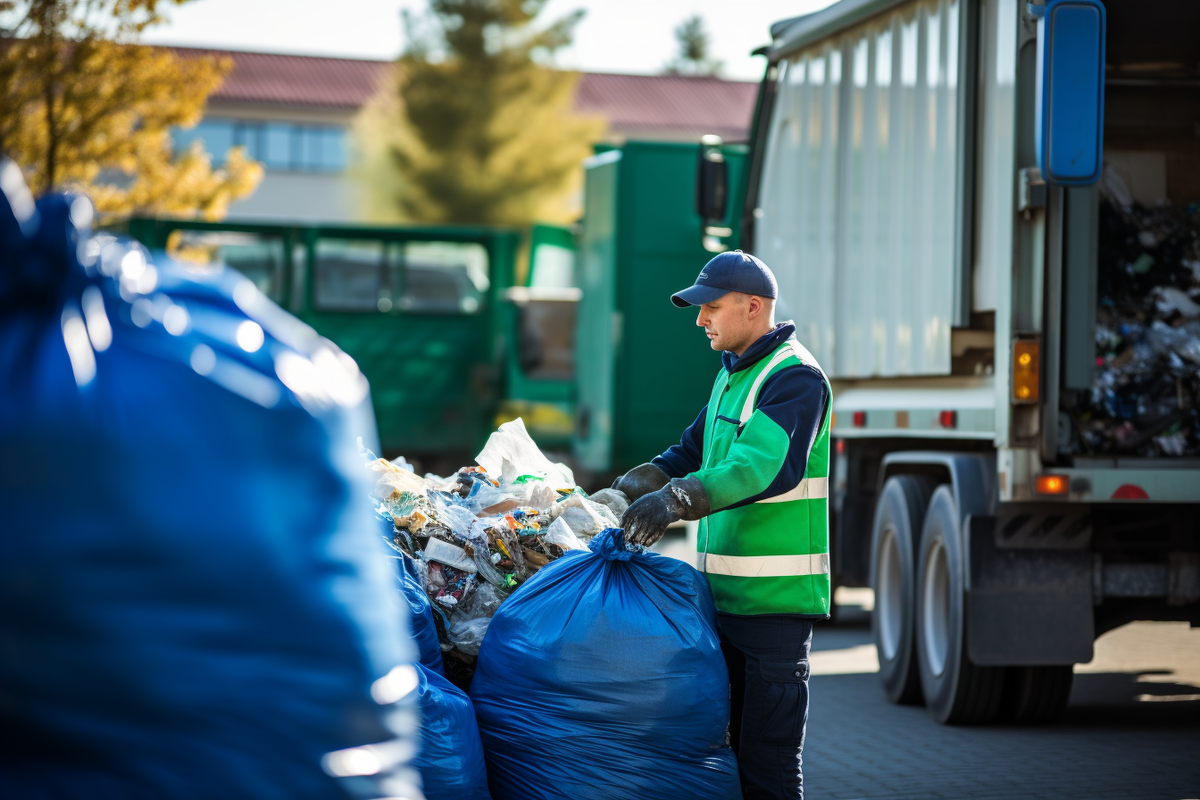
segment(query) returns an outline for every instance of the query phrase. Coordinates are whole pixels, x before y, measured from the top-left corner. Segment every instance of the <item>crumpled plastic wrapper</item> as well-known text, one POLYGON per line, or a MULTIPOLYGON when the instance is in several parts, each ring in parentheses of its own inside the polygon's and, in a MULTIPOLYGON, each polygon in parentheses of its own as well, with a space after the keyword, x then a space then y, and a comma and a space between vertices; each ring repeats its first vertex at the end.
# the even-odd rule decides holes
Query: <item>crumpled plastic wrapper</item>
POLYGON ((575 493, 556 504, 549 512, 552 520, 562 518, 576 535, 585 543, 605 529, 619 527, 619 521, 609 507, 593 501, 579 493, 575 493))
POLYGON ((619 520, 628 508, 630 504, 628 497, 622 492, 618 490, 610 488, 605 488, 590 495, 589 499, 596 503, 608 507, 615 517, 619 520))

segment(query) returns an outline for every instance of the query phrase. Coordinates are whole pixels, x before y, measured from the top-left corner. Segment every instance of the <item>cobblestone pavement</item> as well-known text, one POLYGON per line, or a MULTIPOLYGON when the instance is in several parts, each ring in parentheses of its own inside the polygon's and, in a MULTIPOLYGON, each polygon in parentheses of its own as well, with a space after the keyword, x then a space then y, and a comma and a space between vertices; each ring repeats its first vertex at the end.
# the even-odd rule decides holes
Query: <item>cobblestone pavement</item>
MULTIPOLYGON (((876 678, 878 662, 869 627, 869 612, 874 599, 869 589, 840 589, 838 620, 819 626, 814 636, 810 714, 803 760, 807 800, 1098 800, 1112 798, 1135 800, 1200 800, 1200 629, 1190 629, 1186 623, 1137 622, 1107 633, 1096 642, 1094 661, 1077 666, 1071 698, 1063 720, 1049 726, 945 726, 935 723, 922 707, 889 705, 876 678)), ((692 564, 696 547, 693 529, 672 528, 655 549, 692 564)))
MULTIPOLYGON (((1185 623, 1135 623, 1107 633, 1097 643, 1094 661, 1077 667, 1070 703, 1063 721, 1050 726, 1011 726, 954 727, 935 724, 923 708, 888 705, 875 675, 877 664, 865 610, 848 605, 841 621, 819 627, 814 638, 811 708, 804 757, 806 797, 815 800, 962 798, 1051 798, 1066 800, 1116 798, 1177 800, 1200 798, 1200 629, 1189 629, 1185 623)), ((858 600, 869 608, 870 590, 859 590, 858 600)))

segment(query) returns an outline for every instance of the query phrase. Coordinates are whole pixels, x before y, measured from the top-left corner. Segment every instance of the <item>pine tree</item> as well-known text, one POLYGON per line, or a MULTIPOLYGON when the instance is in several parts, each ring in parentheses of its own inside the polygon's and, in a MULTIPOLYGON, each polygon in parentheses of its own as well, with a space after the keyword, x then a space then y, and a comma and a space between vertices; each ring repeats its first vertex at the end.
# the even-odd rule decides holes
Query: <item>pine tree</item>
POLYGON ((230 201, 254 191, 263 170, 239 148, 230 151, 223 169, 214 170, 200 143, 176 157, 172 152, 170 128, 194 126, 200 119, 208 96, 232 66, 227 60, 179 57, 169 51, 136 43, 143 29, 162 20, 160 8, 183 0, 12 0, 0 3, 11 37, 0 41, 0 150, 22 166, 33 191, 70 190, 87 193, 101 214, 199 214, 211 219, 222 217, 230 201))
POLYGON ((430 0, 430 13, 420 18, 405 15, 409 44, 398 64, 399 121, 390 154, 400 180, 395 199, 403 218, 426 222, 524 225, 536 220, 567 221, 578 212, 570 207, 580 179, 582 161, 591 154, 591 144, 603 134, 603 122, 574 115, 571 108, 578 75, 546 66, 553 52, 569 43, 581 11, 538 30, 532 24, 547 0, 430 0))
POLYGON ((702 19, 699 15, 694 15, 678 25, 674 31, 679 50, 677 56, 666 66, 669 73, 697 76, 716 76, 723 66, 722 62, 710 58, 710 40, 702 19))

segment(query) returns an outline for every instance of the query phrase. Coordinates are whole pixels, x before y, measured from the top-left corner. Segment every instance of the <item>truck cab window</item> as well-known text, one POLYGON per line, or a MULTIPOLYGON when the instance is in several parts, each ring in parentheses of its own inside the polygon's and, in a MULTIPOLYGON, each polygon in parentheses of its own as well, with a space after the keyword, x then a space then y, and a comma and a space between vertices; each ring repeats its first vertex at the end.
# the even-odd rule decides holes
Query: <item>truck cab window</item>
POLYGON ((318 241, 315 253, 314 305, 319 310, 335 311, 473 314, 481 310, 490 284, 487 251, 483 244, 441 241, 398 242, 327 238, 318 241))
POLYGON ((250 233, 176 230, 168 236, 166 248, 168 255, 180 262, 200 268, 228 267, 236 270, 254 282, 261 291, 276 302, 281 302, 283 289, 284 245, 280 238, 250 233))

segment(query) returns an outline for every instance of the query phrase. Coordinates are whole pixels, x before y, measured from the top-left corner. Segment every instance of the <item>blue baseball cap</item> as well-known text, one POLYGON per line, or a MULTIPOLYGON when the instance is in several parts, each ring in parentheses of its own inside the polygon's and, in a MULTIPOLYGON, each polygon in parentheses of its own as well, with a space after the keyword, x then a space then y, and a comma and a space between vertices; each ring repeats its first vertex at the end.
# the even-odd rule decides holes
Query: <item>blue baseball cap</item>
POLYGON ((777 283, 771 270, 758 258, 737 250, 722 253, 711 259, 700 272, 693 286, 672 295, 671 302, 678 307, 697 306, 712 302, 732 291, 774 299, 777 297, 777 283))

